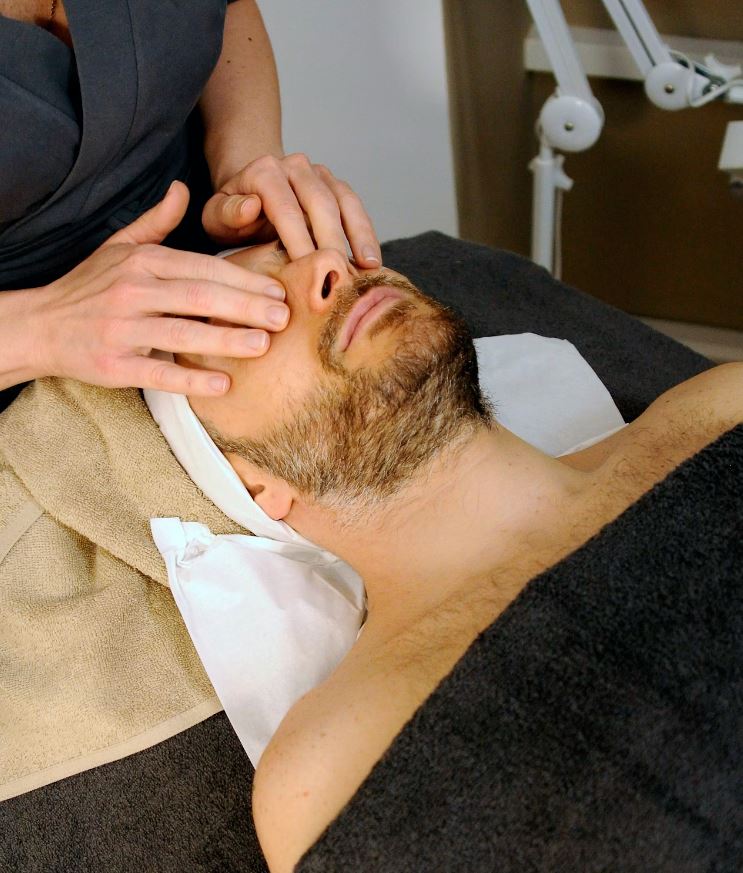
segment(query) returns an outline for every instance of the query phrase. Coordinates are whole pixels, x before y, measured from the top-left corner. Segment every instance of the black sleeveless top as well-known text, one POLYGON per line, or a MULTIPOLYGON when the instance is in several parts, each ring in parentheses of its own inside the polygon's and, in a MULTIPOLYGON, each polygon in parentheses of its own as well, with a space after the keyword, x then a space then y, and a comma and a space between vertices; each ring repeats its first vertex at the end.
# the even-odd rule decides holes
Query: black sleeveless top
POLYGON ((205 235, 198 239, 200 207, 210 190, 194 107, 220 54, 227 0, 66 0, 65 4, 74 51, 41 27, 0 16, 0 289, 38 286, 62 275, 87 256, 114 231, 128 223, 159 200, 175 177, 187 182, 195 195, 190 224, 167 243, 208 250, 205 235))

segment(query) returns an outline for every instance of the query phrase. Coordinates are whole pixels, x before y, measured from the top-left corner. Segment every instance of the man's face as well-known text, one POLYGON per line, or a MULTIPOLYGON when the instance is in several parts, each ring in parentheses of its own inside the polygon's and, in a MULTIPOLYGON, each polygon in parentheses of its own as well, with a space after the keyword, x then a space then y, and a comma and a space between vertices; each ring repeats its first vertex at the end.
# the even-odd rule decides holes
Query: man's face
POLYGON ((273 244, 254 247, 229 257, 238 264, 281 281, 292 317, 284 331, 272 335, 269 352, 257 359, 203 360, 205 366, 230 371, 232 386, 223 398, 192 398, 191 405, 226 456, 236 455, 285 482, 310 499, 348 510, 352 504, 367 506, 392 494, 438 450, 458 435, 466 423, 489 423, 490 415, 478 389, 475 351, 466 329, 455 315, 416 289, 406 278, 390 270, 359 270, 338 252, 324 249, 293 262, 273 244))

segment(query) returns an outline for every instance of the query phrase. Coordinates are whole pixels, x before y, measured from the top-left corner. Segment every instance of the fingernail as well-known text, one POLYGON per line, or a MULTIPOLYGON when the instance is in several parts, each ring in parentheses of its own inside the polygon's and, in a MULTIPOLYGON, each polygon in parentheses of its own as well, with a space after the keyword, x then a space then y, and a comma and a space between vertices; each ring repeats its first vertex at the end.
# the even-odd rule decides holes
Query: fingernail
POLYGON ((209 378, 209 388, 216 393, 224 393, 228 387, 228 383, 226 377, 222 376, 213 376, 209 378))
POLYGON ((251 196, 244 198, 240 206, 240 210, 241 214, 246 214, 253 211, 255 198, 251 196))
POLYGON ((287 320, 288 314, 288 310, 286 306, 269 306, 266 313, 268 321, 273 325, 278 326, 283 326, 287 320))
POLYGON ((268 338, 267 334, 262 331, 256 331, 247 334, 245 342, 248 347, 257 351, 262 350, 266 346, 268 338))
POLYGON ((262 293, 265 295, 275 299, 283 301, 286 297, 286 293, 284 289, 280 286, 276 285, 271 285, 264 289, 262 293))
POLYGON ((381 264, 380 258, 378 256, 375 249, 371 246, 367 246, 361 251, 365 261, 370 262, 374 262, 378 264, 381 264))

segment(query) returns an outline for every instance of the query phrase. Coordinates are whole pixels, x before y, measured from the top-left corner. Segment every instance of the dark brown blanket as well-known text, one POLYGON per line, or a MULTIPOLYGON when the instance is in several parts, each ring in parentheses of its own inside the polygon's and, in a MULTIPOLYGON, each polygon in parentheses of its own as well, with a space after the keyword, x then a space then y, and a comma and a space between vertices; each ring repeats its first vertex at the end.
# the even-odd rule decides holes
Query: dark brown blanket
POLYGON ((621 871, 625 873, 739 873, 743 868, 743 424, 686 462, 579 550, 531 582, 511 606, 477 640, 402 731, 344 811, 297 867, 298 873, 339 873, 351 870, 372 873, 524 873, 528 871, 621 871))

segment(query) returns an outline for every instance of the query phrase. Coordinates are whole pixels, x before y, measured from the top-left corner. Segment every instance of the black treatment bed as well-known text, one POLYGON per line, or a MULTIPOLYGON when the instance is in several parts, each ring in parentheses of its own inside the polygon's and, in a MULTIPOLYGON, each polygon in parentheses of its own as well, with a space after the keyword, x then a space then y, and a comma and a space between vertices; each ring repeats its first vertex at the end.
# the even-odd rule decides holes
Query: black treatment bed
MULTIPOLYGON (((192 871, 266 871, 250 817, 251 767, 223 712, 153 748, 0 803, 0 871, 91 871, 148 871, 188 873, 192 871)), ((463 314, 475 336, 529 332, 571 340, 608 388, 626 420, 634 419, 664 390, 711 367, 711 362, 628 316, 558 282, 524 258, 431 232, 384 245, 385 263, 410 277, 415 284, 463 314)), ((415 732, 402 736, 345 813, 300 864, 300 871, 383 871, 596 870, 732 871, 735 859, 743 869, 740 841, 743 820, 729 821, 729 833, 693 837, 705 845, 688 864, 629 853, 625 865, 615 863, 623 842, 621 820, 614 820, 603 849, 586 830, 587 803, 596 804, 597 814, 606 815, 613 798, 606 783, 584 797, 570 793, 574 786, 555 778, 533 785, 532 832, 522 830, 529 816, 498 832, 499 849, 489 857, 479 844, 472 852, 452 852, 457 828, 445 836, 450 846, 438 855, 434 841, 441 809, 435 809, 426 829, 424 807, 405 817, 388 843, 386 828, 396 829, 380 812, 380 778, 399 761, 403 779, 407 778, 415 732), (569 795, 569 825, 561 835, 557 825, 563 793, 569 795), (712 837, 729 841, 728 865, 721 854, 708 851, 712 837), (551 842, 534 837, 551 826, 551 842), (431 840, 428 852, 419 852, 420 841, 431 840), (551 807, 546 820, 539 804, 551 807), (734 825, 740 825, 735 843, 734 825)), ((519 620, 534 633, 537 619, 549 614, 537 596, 531 614, 528 597, 520 599, 518 609, 506 611, 508 634, 519 620)), ((502 744, 514 743, 513 756, 502 746, 497 753, 509 761, 525 755, 522 741, 504 729, 502 744)), ((600 755, 601 737, 584 734, 585 756, 600 755)), ((624 779, 616 810, 626 810, 631 783, 624 779)), ((564 700, 558 695, 540 705, 552 707, 565 720, 564 700)), ((741 725, 740 699, 733 699, 728 716, 741 725)), ((530 794, 528 781, 509 795, 511 803, 530 794)), ((679 795, 675 800, 686 815, 692 801, 679 795)), ((421 795, 421 805, 433 803, 430 784, 421 795)), ((546 659, 542 667, 559 673, 560 662, 546 659)), ((569 657, 553 640, 554 658, 569 657)), ((437 757, 449 755, 445 743, 436 748, 437 757)), ((521 770, 533 780, 534 770, 521 770)), ((414 729, 424 731, 419 718, 414 729)))

